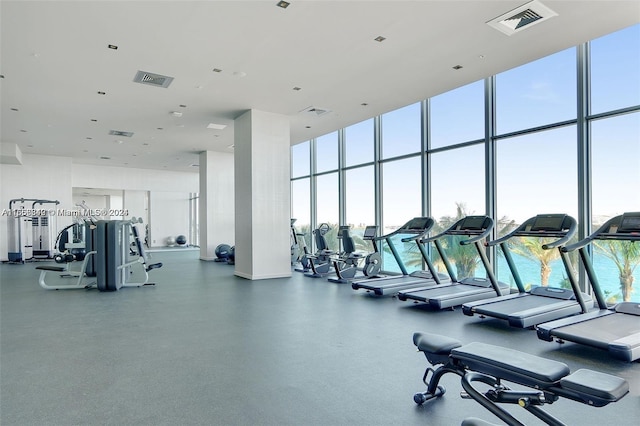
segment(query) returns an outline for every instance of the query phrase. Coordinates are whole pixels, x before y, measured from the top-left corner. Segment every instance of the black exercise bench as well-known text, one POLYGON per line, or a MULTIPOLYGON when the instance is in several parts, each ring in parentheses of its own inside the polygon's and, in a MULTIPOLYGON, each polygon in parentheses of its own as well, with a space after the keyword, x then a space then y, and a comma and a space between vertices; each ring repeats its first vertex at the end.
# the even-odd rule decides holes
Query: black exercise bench
POLYGON ((629 392, 629 383, 620 377, 582 368, 572 373, 566 364, 532 355, 508 348, 477 342, 464 345, 456 339, 435 334, 418 332, 413 334, 413 341, 418 350, 424 353, 428 361, 436 368, 427 367, 422 380, 427 386, 427 391, 415 394, 414 401, 419 404, 443 395, 446 389, 438 383, 445 373, 453 373, 459 375, 465 392, 463 396, 473 399, 506 423, 512 425, 520 425, 524 424, 496 404, 517 404, 550 425, 564 425, 559 420, 542 410, 540 406, 553 403, 562 397, 596 407, 600 407, 619 400, 629 392), (514 383, 534 389, 530 391, 511 390, 502 381, 514 383), (492 386, 488 391, 479 392, 474 385, 477 381, 492 386))

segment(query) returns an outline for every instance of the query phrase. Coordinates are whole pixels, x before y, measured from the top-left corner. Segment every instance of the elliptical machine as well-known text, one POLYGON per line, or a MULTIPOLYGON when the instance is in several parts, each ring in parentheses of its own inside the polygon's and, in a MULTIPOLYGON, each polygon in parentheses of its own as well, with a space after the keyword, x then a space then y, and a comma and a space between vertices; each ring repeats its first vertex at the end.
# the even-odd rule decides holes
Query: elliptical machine
POLYGON ((310 271, 304 275, 311 277, 316 278, 324 277, 330 273, 331 273, 332 257, 337 253, 329 249, 324 235, 332 228, 326 223, 322 223, 317 229, 313 231, 317 250, 315 254, 306 256, 306 258, 309 262, 310 271))
POLYGON ((363 236, 363 241, 371 241, 374 251, 366 256, 355 252, 355 245, 352 238, 349 233, 349 227, 341 227, 341 231, 339 235, 341 239, 344 252, 343 256, 333 259, 333 264, 337 278, 329 278, 328 281, 338 283, 350 283, 352 279, 356 279, 356 275, 359 270, 359 264, 364 257, 365 265, 362 271, 365 276, 370 276, 378 274, 380 270, 381 263, 377 245, 375 239, 378 227, 374 226, 366 226, 363 236))

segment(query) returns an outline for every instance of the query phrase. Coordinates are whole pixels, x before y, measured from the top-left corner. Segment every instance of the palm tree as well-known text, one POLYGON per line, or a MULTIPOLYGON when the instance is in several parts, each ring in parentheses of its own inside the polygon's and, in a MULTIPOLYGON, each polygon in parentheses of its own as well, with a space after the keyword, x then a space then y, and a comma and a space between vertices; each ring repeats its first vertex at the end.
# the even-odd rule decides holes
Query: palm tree
MULTIPOLYGON (((457 277, 473 277, 478 263, 478 255, 472 246, 459 244, 462 237, 452 237, 447 238, 444 242, 443 247, 451 261, 455 264, 457 277)), ((456 202, 456 217, 446 216, 440 218, 439 224, 443 231, 451 226, 460 219, 469 215, 466 204, 461 202, 456 202)))
POLYGON ((532 237, 523 237, 517 242, 511 245, 511 249, 513 252, 524 257, 537 262, 540 264, 540 280, 541 286, 548 286, 548 283, 552 270, 550 263, 559 258, 559 251, 556 249, 550 249, 546 250, 541 247, 546 243, 552 241, 551 239, 544 239, 532 237))
POLYGON ((603 241, 594 242, 595 247, 605 256, 612 260, 618 269, 619 275, 620 285, 623 301, 630 301, 633 291, 633 286, 634 278, 633 274, 640 261, 640 244, 636 244, 632 241, 601 240, 603 241))

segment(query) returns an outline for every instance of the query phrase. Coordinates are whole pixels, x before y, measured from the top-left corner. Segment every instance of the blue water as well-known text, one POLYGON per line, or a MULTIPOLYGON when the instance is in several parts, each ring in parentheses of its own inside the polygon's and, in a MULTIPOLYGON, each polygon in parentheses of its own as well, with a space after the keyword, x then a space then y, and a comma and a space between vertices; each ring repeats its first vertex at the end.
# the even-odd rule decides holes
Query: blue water
MULTIPOLYGON (((622 294, 620 288, 617 268, 613 262, 604 256, 595 256, 593 264, 601 288, 609 302, 622 301, 622 294)), ((538 262, 519 255, 513 254, 513 258, 521 278, 525 286, 534 285, 540 285, 540 266, 538 262)), ((409 272, 422 268, 417 266, 420 256, 415 244, 405 244, 394 239, 394 243, 409 272)), ((548 285, 560 287, 562 282, 566 280, 566 272, 561 260, 557 259, 551 262, 551 272, 548 285)), ((498 256, 497 265, 497 276, 498 280, 509 283, 515 288, 515 283, 503 256, 498 256)), ((630 301, 640 302, 640 264, 634 271, 634 290, 630 301)), ((390 271, 400 272, 400 270, 391 254, 383 250, 384 269, 390 271)), ((480 264, 476 270, 476 275, 483 276, 483 269, 480 264)))
MULTIPOLYGON (((595 256, 593 264, 601 288, 607 298, 612 298, 618 301, 622 301, 622 294, 620 289, 619 274, 618 270, 613 261, 603 256, 595 256)), ((525 285, 529 284, 540 285, 540 266, 538 262, 526 258, 518 255, 513 255, 514 261, 522 279, 525 285)), ((566 272, 561 260, 557 259, 551 263, 552 270, 549 279, 549 286, 559 286, 566 278, 566 272)), ((500 256, 497 263, 498 274, 497 276, 500 281, 510 283, 515 286, 514 282, 504 258, 500 256)), ((634 270, 634 291, 632 295, 631 301, 640 301, 640 265, 634 270)))

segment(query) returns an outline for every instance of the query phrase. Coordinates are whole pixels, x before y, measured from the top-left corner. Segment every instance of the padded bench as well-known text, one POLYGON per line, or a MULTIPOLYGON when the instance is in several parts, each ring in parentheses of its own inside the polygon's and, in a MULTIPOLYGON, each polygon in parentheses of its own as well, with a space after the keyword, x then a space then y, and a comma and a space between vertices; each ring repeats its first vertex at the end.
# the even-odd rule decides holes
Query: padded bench
MULTIPOLYGON (((495 403, 516 403, 520 404, 519 400, 531 400, 533 405, 541 405, 553 402, 562 397, 596 407, 600 407, 619 400, 629 392, 629 385, 627 381, 619 377, 587 369, 580 369, 572 373, 566 364, 508 348, 477 342, 466 344, 447 336, 428 333, 414 333, 413 341, 419 351, 423 352, 432 365, 442 364, 435 370, 428 368, 423 379, 428 387, 428 391, 414 395, 414 401, 419 404, 444 394, 444 389, 437 385, 441 377, 447 373, 454 373, 462 377, 463 386, 473 398, 499 417, 504 413, 503 420, 513 418, 498 407, 495 403), (493 386, 499 384, 502 380, 533 388, 533 392, 512 391, 505 386, 497 386, 491 394, 492 402, 469 388, 471 382, 480 380, 493 386), (429 371, 432 371, 431 380, 426 381, 429 371)), ((543 419, 554 419, 535 407, 529 407, 528 403, 521 406, 543 419)))

